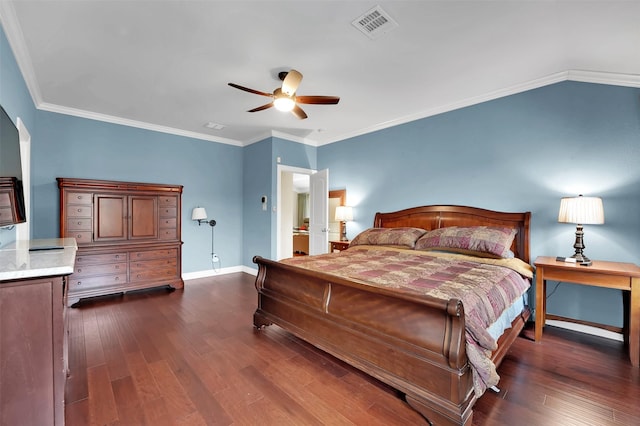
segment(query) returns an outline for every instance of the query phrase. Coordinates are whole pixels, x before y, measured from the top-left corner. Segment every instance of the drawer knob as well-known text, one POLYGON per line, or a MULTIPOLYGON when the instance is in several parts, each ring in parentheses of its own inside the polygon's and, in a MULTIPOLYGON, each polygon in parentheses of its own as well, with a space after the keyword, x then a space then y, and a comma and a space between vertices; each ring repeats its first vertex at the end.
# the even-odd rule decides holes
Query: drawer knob
POLYGON ((79 221, 77 223, 78 225, 82 225, 80 224, 83 222, 79 221))
POLYGON ((78 208, 77 211, 80 212, 83 210, 80 208, 78 208))
POLYGON ((77 272, 80 273, 82 272, 82 268, 78 268, 77 272))
POLYGON ((81 283, 83 282, 79 281, 77 282, 77 286, 79 286, 83 284, 81 283))
POLYGON ((116 276, 115 279, 115 281, 118 281, 119 279, 120 278, 116 276))

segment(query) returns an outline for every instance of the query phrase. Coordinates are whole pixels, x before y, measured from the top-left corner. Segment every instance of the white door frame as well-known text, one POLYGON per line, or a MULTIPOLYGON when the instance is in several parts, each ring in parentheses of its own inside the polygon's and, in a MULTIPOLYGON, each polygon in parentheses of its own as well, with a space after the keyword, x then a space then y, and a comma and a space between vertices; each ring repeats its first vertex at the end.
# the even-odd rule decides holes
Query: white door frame
MULTIPOLYGON (((277 167, 277 173, 276 198, 277 196, 276 213, 276 260, 279 260, 283 258, 281 247, 282 218, 281 217, 282 207, 281 203, 282 197, 281 184, 282 186, 281 177, 282 172, 286 172, 311 175, 315 173, 315 170, 296 167, 278 164, 277 167)), ((283 257, 290 257, 289 255, 283 257)))
POLYGON ((29 132, 22 120, 18 116, 17 121, 17 126, 19 134, 22 175, 23 193, 24 197, 26 222, 16 225, 16 240, 30 240, 30 228, 32 221, 30 213, 31 211, 31 163, 30 159, 31 155, 31 137, 29 132))

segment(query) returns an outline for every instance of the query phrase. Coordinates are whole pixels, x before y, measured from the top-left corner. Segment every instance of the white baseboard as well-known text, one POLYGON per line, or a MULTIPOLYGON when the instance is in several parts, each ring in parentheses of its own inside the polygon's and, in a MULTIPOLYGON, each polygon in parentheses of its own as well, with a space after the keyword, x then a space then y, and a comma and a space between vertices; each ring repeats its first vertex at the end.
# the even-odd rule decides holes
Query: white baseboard
POLYGON ((216 269, 211 269, 200 271, 186 273, 182 274, 182 278, 186 281, 196 279, 216 276, 229 274, 233 273, 242 272, 257 276, 257 270, 246 266, 240 265, 242 266, 238 266, 216 269))
POLYGON ((618 341, 624 341, 624 336, 620 333, 614 332, 600 328, 570 322, 555 320, 546 320, 545 325, 554 326, 560 328, 579 332, 618 341))

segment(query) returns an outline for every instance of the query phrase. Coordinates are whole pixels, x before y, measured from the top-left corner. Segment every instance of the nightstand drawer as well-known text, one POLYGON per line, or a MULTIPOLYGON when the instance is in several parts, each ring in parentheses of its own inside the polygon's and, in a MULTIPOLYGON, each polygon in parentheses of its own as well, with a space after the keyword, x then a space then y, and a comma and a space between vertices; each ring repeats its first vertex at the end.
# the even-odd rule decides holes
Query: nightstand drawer
POLYGON ((346 250, 349 247, 350 241, 331 241, 330 244, 330 252, 346 250))

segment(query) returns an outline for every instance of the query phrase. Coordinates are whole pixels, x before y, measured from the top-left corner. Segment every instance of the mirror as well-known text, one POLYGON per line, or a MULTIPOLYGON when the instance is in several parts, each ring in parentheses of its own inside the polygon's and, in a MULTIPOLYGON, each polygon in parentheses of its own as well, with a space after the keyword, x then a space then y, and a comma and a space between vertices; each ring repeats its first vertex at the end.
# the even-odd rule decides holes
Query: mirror
POLYGON ((346 205, 346 189, 338 190, 329 191, 329 241, 340 241, 340 237, 342 232, 342 228, 341 227, 345 224, 335 220, 335 211, 337 206, 346 205))

